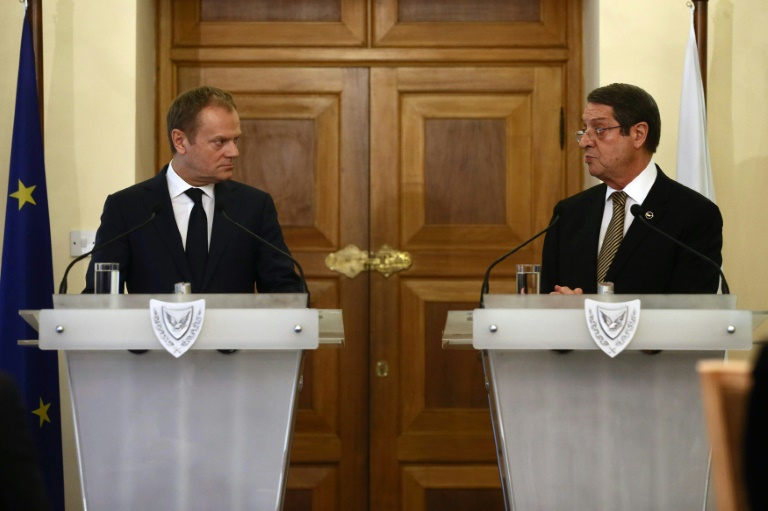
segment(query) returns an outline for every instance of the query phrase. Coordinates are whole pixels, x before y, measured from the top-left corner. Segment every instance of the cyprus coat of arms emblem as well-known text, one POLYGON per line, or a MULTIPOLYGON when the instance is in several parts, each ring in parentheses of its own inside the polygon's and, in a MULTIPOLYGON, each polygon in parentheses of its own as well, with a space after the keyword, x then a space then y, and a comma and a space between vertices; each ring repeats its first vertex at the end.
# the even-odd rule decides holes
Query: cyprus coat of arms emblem
POLYGON ((150 311, 152 326, 156 336, 164 348, 175 357, 179 357, 189 350, 199 336, 203 324, 205 309, 205 300, 201 299, 193 302, 173 303, 150 299, 150 311))
POLYGON ((585 312, 588 329, 592 338, 601 350, 613 358, 626 348, 631 341, 636 331, 640 315, 640 299, 625 302, 609 303, 585 299, 585 312))

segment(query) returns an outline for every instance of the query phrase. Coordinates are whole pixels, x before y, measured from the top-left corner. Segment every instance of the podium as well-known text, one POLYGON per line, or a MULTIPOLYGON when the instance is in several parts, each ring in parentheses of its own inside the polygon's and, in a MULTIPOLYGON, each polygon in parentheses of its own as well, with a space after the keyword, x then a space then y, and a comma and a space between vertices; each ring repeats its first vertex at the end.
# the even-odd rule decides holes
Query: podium
POLYGON ((54 309, 21 313, 39 332, 39 348, 65 351, 75 427, 75 435, 84 504, 87 511, 152 510, 278 510, 282 507, 296 406, 300 388, 303 351, 317 348, 320 343, 343 344, 341 311, 306 309, 306 294, 263 295, 54 295, 54 309), (149 308, 150 297, 170 303, 205 300, 204 321, 198 338, 189 351, 177 359, 163 348, 153 332, 149 308))
POLYGON ((449 312, 443 347, 472 347, 482 351, 505 507, 515 511, 594 509, 626 510, 651 509, 701 509, 706 508, 710 451, 702 409, 696 362, 703 358, 723 358, 726 350, 751 349, 753 328, 765 315, 735 309, 736 297, 725 295, 590 295, 572 296, 546 295, 485 295, 485 309, 449 312), (603 302, 641 301, 641 311, 632 342, 613 359, 600 350, 589 334, 584 303, 586 298, 603 302))

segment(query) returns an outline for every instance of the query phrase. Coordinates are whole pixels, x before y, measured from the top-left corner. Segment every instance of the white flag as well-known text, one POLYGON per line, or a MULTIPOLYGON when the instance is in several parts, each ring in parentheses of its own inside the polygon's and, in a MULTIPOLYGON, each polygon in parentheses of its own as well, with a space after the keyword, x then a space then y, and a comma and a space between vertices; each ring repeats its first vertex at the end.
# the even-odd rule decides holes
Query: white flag
POLYGON ((684 62, 678 131, 677 172, 677 181, 695 190, 714 202, 715 198, 707 140, 706 125, 706 107, 693 22, 694 15, 692 7, 690 29, 684 62))

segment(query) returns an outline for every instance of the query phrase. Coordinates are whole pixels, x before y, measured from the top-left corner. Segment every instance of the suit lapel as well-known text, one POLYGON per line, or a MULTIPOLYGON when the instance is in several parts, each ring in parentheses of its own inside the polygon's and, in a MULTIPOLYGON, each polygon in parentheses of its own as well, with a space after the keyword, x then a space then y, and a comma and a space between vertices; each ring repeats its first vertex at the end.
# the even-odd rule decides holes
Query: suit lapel
POLYGON ((217 207, 214 214, 208 260, 203 281, 203 290, 205 290, 227 248, 229 241, 238 228, 235 226, 224 217, 219 208, 224 206, 227 213, 230 218, 235 218, 239 205, 233 192, 233 185, 229 182, 223 182, 216 185, 215 190, 215 202, 217 207))
POLYGON ((191 283, 191 272, 185 254, 183 244, 175 218, 167 183, 167 164, 156 177, 146 182, 145 189, 147 193, 143 199, 148 212, 152 211, 156 204, 161 204, 162 208, 151 227, 154 231, 158 238, 162 240, 162 245, 186 281, 191 283))
POLYGON ((597 248, 599 240, 600 229, 605 206, 605 201, 606 185, 602 184, 589 189, 594 191, 590 196, 586 211, 585 217, 582 223, 583 227, 583 239, 579 240, 579 244, 585 247, 585 250, 592 251, 586 253, 584 270, 586 275, 596 282, 597 270, 597 248))
MULTIPOLYGON (((624 265, 640 247, 642 242, 650 233, 650 229, 640 225, 640 221, 635 219, 628 230, 617 252, 606 277, 610 281, 614 275, 618 274, 624 265)), ((657 165, 657 177, 646 198, 642 205, 643 212, 653 212, 653 218, 647 221, 657 223, 663 219, 668 210, 671 179, 664 174, 657 165)))

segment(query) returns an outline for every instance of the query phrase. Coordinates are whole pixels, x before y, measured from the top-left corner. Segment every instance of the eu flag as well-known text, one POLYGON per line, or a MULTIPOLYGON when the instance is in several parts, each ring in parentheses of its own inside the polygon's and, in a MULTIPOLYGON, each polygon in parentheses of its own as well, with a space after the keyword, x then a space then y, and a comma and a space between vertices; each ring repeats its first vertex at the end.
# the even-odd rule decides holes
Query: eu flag
POLYGON ((60 407, 58 376, 58 357, 56 352, 44 352, 35 347, 17 345, 18 340, 37 339, 37 334, 18 314, 18 310, 52 308, 53 274, 49 215, 33 47, 30 21, 28 12, 23 25, 14 118, 0 278, 0 370, 10 373, 16 380, 22 392, 31 430, 37 442, 37 453, 50 500, 54 509, 64 511, 60 407))

